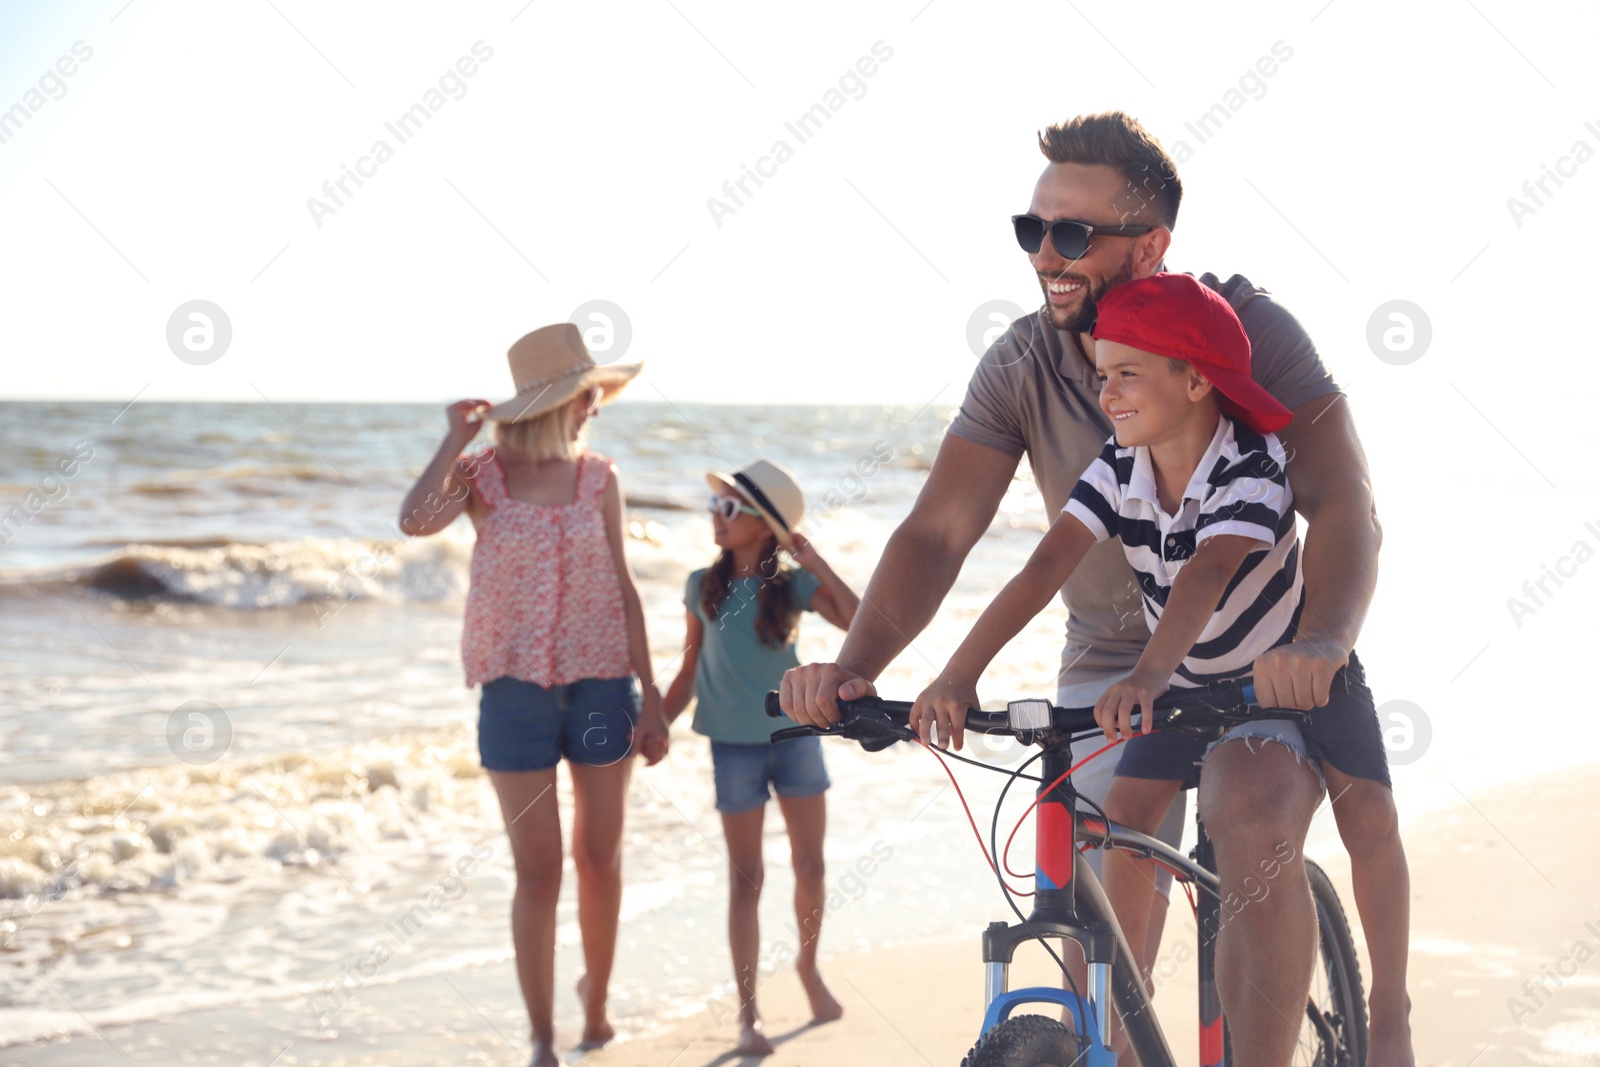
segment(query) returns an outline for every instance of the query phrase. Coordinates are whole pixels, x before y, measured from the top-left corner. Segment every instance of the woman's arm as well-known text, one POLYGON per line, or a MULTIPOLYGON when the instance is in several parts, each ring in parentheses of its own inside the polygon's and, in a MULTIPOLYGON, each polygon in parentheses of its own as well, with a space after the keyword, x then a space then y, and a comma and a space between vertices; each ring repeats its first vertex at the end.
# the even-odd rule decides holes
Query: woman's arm
POLYGON ((809 540, 799 533, 793 533, 792 538, 793 546, 791 554, 799 565, 819 579, 821 586, 813 595, 810 607, 829 622, 841 629, 848 630, 859 605, 859 596, 827 563, 809 540))
POLYGON ((471 497, 471 484, 459 469, 457 461, 462 451, 476 436, 483 423, 479 412, 488 405, 485 400, 460 400, 446 408, 449 428, 435 455, 403 499, 398 526, 405 536, 426 536, 442 531, 466 508, 471 497))
POLYGON ((626 555, 622 527, 625 505, 619 477, 614 468, 603 493, 602 509, 624 608, 630 659, 643 693, 643 706, 639 726, 635 733, 635 753, 644 750, 648 741, 651 749, 646 760, 653 766, 665 753, 664 745, 659 748, 660 754, 651 758, 657 741, 664 741, 668 726, 662 714, 662 696, 655 685, 641 601, 626 555))
POLYGON ((663 713, 669 727, 684 711, 694 693, 703 628, 700 619, 692 612, 686 611, 686 632, 680 668, 670 685, 663 702, 663 713))

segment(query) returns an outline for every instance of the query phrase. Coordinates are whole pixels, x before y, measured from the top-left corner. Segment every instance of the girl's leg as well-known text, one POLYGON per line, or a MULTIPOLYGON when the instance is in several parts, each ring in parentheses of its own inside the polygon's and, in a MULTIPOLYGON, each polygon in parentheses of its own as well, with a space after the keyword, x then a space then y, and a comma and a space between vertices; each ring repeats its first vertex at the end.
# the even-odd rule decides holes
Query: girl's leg
POLYGON ((823 848, 826 824, 826 793, 803 797, 779 797, 779 805, 788 828, 795 881, 794 902, 798 929, 802 939, 796 962, 797 971, 808 996, 814 1022, 828 1022, 842 1017, 843 1009, 824 984, 816 963, 826 899, 824 853, 823 848))
POLYGON ((742 1055, 769 1055, 776 1051, 761 1030, 761 1020, 756 1004, 756 991, 760 945, 759 922, 759 903, 764 876, 762 848, 762 827, 766 804, 762 804, 750 810, 721 816, 728 850, 730 890, 728 929, 735 978, 740 1004, 740 1036, 735 1052, 742 1055))
POLYGON ((530 1018, 535 1067, 557 1067, 553 1027, 553 976, 556 909, 562 873, 562 851, 555 768, 523 772, 487 771, 498 797, 515 865, 516 883, 512 906, 512 929, 518 978, 530 1018))
POLYGON ((578 880, 578 916, 585 961, 585 974, 577 986, 585 1011, 585 1026, 580 1048, 601 1048, 616 1035, 606 1015, 609 981, 614 960, 622 891, 622 836, 628 786, 633 760, 625 757, 614 764, 599 766, 569 762, 574 788, 573 857, 578 880))

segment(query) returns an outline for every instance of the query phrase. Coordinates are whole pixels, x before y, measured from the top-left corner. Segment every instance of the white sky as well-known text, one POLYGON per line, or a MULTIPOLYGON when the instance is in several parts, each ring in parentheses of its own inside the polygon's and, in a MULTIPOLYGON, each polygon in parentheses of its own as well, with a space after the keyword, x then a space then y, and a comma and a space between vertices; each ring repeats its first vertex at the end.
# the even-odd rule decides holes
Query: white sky
POLYGON ((1338 0, 1211 7, 1183 3, 974 4, 963 0, 770 8, 695 0, 582 5, 543 0, 443 5, 247 0, 109 0, 93 3, 8 3, 0 14, 0 110, 12 106, 80 39, 95 53, 0 151, 0 351, 3 397, 428 400, 509 392, 503 352, 513 339, 598 297, 624 307, 632 322, 631 359, 648 364, 634 397, 683 401, 957 402, 973 364, 965 327, 974 308, 994 298, 1037 307, 1037 284, 1008 230, 1042 166, 1035 130, 1076 113, 1122 106, 1173 149, 1192 147, 1171 267, 1250 275, 1301 315, 1346 387, 1381 399, 1395 384, 1454 383, 1486 404, 1529 381, 1504 376, 1507 353, 1543 345, 1564 373, 1587 372, 1591 271, 1600 159, 1586 163, 1518 228, 1505 202, 1581 139, 1600 152, 1600 103, 1591 51, 1600 34, 1600 4, 1338 0), (1367 316, 1394 297, 1416 301, 1433 320, 1433 350, 1410 368, 1382 364, 1365 345, 1367 316), (166 347, 166 321, 178 304, 198 298, 217 302, 232 319, 232 347, 211 365, 184 364, 166 347), (784 129, 880 40, 894 53, 808 144, 784 129), (408 144, 384 130, 481 39, 494 53, 408 144), (1207 144, 1184 130, 1280 40, 1293 54, 1207 144), (305 202, 382 137, 396 154, 318 229, 305 202), (718 229, 705 203, 782 137, 795 155, 718 229))

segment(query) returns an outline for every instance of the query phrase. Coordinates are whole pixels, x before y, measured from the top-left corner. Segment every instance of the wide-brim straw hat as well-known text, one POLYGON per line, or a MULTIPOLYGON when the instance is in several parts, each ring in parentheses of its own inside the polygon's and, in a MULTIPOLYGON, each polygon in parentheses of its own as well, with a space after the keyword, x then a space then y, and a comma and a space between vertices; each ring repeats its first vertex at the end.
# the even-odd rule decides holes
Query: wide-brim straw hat
POLYGON ((507 357, 516 391, 513 399, 494 405, 483 416, 494 421, 513 422, 529 419, 558 407, 587 389, 598 385, 602 390, 602 402, 608 402, 643 369, 640 363, 604 365, 597 364, 588 350, 579 327, 570 322, 543 327, 525 335, 508 349, 507 357))
POLYGON ((787 547, 792 544, 792 532, 805 513, 804 494, 790 471, 768 460, 757 460, 731 474, 715 472, 707 473, 706 479, 711 488, 718 492, 732 492, 745 500, 758 511, 782 544, 787 547))

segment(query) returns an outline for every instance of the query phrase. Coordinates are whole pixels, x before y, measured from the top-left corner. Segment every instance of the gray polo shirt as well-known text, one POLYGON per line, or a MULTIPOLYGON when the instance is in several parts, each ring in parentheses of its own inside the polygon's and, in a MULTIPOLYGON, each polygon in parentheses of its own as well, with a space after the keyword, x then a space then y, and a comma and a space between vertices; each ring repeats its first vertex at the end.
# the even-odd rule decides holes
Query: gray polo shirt
MULTIPOLYGON (((1076 335, 1052 328, 1042 310, 1016 320, 979 362, 962 405, 947 432, 1014 457, 1026 454, 1052 522, 1059 516, 1080 476, 1096 459, 1113 431, 1098 402, 1100 385, 1092 360, 1082 352, 1076 335)), ((1069 612, 1060 684, 1092 683, 1131 670, 1149 638, 1137 583, 1120 545, 1113 539, 1095 544, 1061 591, 1069 612)), ((1238 274, 1223 282, 1206 273, 1199 280, 1228 299, 1251 341, 1253 377, 1289 409, 1339 390, 1301 324, 1268 293, 1238 274)))

